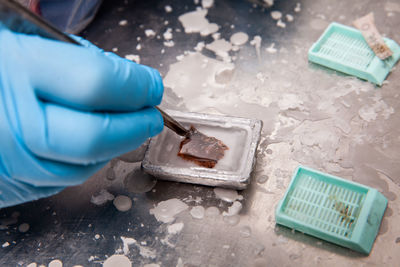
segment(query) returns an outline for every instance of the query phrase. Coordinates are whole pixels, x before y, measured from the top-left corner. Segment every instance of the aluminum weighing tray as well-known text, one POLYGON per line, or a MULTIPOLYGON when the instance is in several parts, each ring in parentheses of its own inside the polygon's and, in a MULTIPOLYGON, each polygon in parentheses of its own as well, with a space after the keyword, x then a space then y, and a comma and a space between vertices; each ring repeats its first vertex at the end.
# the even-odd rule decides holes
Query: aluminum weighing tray
POLYGON ((249 183, 251 173, 255 164, 255 154, 260 138, 262 124, 261 120, 225 116, 183 112, 175 111, 166 111, 173 117, 187 127, 193 125, 200 131, 207 135, 216 137, 225 143, 230 148, 225 152, 225 156, 219 161, 215 167, 211 169, 198 166, 194 163, 181 159, 177 155, 182 137, 177 135, 166 127, 161 134, 151 140, 142 163, 144 171, 161 179, 189 183, 238 189, 245 189, 249 183))

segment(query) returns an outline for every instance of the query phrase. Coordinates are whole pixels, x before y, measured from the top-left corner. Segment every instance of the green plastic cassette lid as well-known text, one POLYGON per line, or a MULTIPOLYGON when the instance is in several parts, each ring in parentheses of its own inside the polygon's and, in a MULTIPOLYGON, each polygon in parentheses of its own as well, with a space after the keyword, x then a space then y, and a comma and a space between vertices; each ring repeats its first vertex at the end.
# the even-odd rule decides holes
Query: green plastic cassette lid
POLYGON ((400 46, 394 41, 384 37, 385 42, 393 52, 392 56, 385 60, 379 59, 370 48, 359 30, 335 22, 330 24, 318 41, 312 45, 308 53, 309 62, 310 61, 324 66, 371 82, 380 86, 400 57, 400 46))
POLYGON ((375 189, 337 177, 333 176, 308 168, 300 166, 295 172, 291 182, 283 198, 279 203, 276 210, 276 223, 345 247, 364 253, 369 254, 379 229, 384 212, 387 206, 387 199, 375 189))

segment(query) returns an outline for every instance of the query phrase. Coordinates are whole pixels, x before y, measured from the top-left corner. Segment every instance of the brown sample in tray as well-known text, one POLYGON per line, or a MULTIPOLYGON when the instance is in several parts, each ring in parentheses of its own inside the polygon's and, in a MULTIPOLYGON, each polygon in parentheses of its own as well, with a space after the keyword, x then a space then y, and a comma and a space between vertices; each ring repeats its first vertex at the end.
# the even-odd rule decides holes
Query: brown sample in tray
POLYGON ((205 135, 200 132, 195 128, 191 125, 189 134, 186 135, 185 139, 181 142, 179 151, 177 155, 186 160, 192 161, 198 165, 204 167, 209 168, 213 168, 217 163, 224 155, 224 151, 229 149, 223 142, 219 140, 214 137, 210 137, 205 135))

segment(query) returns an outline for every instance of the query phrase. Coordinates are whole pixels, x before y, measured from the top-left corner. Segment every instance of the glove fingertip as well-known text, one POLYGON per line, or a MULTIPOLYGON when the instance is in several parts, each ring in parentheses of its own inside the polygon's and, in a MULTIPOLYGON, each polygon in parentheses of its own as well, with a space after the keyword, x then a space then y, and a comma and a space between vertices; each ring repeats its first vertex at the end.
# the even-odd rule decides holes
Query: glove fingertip
POLYGON ((163 118, 160 112, 154 108, 152 108, 151 111, 150 129, 149 133, 151 137, 153 137, 157 135, 162 131, 164 127, 164 123, 163 118))
POLYGON ((164 91, 164 87, 161 75, 160 74, 156 69, 152 69, 153 73, 153 77, 155 86, 154 85, 153 92, 154 106, 158 105, 161 103, 164 91))

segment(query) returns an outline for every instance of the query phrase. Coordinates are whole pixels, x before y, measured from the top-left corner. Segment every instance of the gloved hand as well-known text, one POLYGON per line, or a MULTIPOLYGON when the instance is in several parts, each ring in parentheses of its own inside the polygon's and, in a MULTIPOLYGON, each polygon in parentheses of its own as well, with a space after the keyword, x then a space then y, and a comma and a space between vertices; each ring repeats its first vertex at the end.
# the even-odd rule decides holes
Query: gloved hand
POLYGON ((81 183, 105 165, 110 159, 134 149, 148 138, 159 133, 163 127, 163 121, 159 112, 153 106, 160 104, 163 92, 162 80, 158 72, 152 68, 137 64, 111 53, 104 52, 83 39, 79 40, 85 47, 60 42, 33 36, 15 33, 0 25, 0 208, 48 196, 61 191, 64 187, 81 183))

